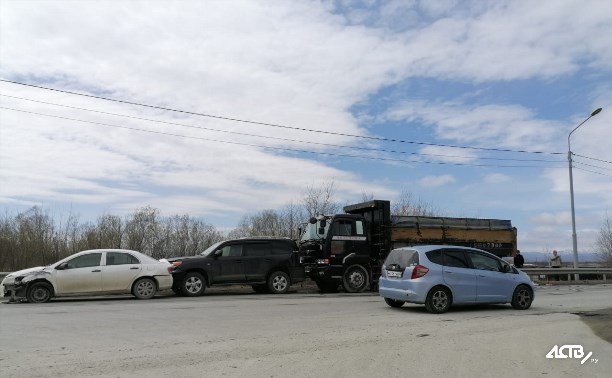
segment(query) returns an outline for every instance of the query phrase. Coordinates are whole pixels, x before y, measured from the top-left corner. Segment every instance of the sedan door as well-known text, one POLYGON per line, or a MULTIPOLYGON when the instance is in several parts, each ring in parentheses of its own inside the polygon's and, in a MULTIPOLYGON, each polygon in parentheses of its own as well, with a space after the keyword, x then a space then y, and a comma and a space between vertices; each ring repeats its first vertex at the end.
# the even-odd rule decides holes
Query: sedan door
POLYGON ((476 274, 477 282, 477 301, 480 303, 497 303, 510 302, 512 297, 513 292, 516 285, 517 275, 513 273, 511 269, 509 273, 503 272, 502 262, 496 258, 475 252, 469 253, 476 274))
POLYGON ((140 273, 142 269, 141 262, 134 256, 128 253, 120 252, 106 252, 105 262, 105 266, 102 267, 102 286, 104 292, 125 292, 129 293, 131 290, 131 286, 134 280, 140 273))
POLYGON ((60 265, 54 270, 54 274, 56 283, 56 294, 60 295, 86 293, 96 293, 102 291, 102 275, 101 264, 102 252, 96 252, 80 255, 73 258, 60 265))

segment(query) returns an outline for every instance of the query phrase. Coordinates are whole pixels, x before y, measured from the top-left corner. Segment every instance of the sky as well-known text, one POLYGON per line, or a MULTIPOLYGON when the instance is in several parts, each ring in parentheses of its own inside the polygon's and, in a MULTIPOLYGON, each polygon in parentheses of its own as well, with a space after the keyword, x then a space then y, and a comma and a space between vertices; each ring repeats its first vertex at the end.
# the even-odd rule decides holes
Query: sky
POLYGON ((603 220, 612 216, 612 4, 610 0, 477 1, 240 1, 72 1, 0 0, 0 212, 16 213, 37 205, 56 213, 76 213, 85 221, 103 214, 125 215, 147 205, 160 210, 163 215, 190 214, 227 231, 238 224, 242 216, 299 202, 308 188, 334 182, 336 200, 346 204, 360 202, 364 194, 393 201, 406 191, 448 216, 510 219, 518 230, 518 246, 522 251, 549 252, 554 249, 571 256, 572 236, 567 135, 597 108, 604 108, 571 135, 578 253, 592 251, 603 220))

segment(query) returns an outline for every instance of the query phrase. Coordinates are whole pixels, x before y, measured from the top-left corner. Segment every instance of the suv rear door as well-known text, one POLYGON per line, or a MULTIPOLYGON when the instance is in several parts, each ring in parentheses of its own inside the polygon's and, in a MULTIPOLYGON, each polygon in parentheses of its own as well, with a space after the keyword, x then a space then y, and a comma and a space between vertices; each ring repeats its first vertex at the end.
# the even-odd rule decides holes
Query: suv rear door
POLYGON ((253 241, 245 244, 244 257, 244 266, 246 279, 249 283, 253 282, 257 282, 261 283, 266 281, 266 275, 271 268, 273 264, 271 252, 272 247, 269 241, 253 241))

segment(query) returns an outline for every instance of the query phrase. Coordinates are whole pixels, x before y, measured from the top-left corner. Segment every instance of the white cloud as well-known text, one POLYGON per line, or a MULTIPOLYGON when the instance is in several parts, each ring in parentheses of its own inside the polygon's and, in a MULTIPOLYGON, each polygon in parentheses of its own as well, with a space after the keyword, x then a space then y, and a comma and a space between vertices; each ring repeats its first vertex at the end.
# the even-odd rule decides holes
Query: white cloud
POLYGON ((433 187, 438 187, 453 183, 457 180, 451 175, 443 175, 441 176, 427 176, 419 180, 419 184, 424 187, 430 188, 433 187))
POLYGON ((487 183, 493 184, 497 184, 507 182, 511 180, 511 177, 507 175, 499 173, 492 173, 494 174, 489 174, 485 176, 484 181, 487 183))

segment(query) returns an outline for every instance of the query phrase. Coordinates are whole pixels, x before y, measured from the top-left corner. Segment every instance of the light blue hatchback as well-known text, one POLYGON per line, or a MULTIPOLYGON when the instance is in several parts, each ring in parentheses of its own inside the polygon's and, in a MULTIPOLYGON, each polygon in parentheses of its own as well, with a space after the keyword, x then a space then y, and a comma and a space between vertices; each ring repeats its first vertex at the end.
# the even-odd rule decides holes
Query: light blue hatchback
POLYGON ((445 313, 452 305, 467 304, 477 304, 510 303, 514 309, 525 310, 529 308, 534 298, 534 286, 529 277, 493 254, 477 249, 457 246, 441 245, 405 247, 392 250, 387 257, 383 266, 379 283, 379 293, 390 307, 400 307, 405 303, 425 304, 427 311, 434 313, 445 313))

